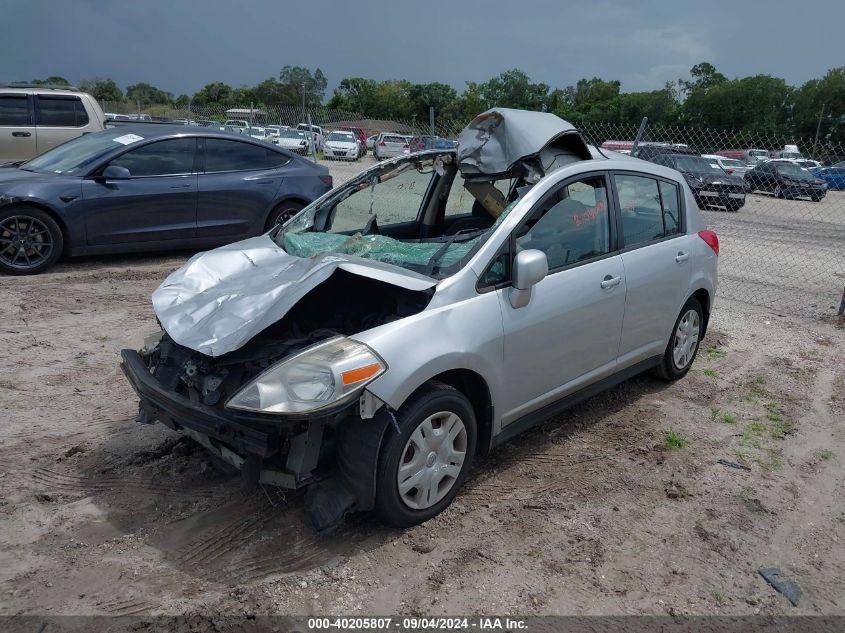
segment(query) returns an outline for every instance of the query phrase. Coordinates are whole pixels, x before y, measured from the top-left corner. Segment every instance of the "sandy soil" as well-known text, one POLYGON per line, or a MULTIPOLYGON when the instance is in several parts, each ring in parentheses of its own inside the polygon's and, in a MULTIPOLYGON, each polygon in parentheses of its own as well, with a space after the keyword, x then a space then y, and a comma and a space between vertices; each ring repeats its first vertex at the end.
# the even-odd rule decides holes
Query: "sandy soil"
POLYGON ((449 510, 427 524, 404 532, 386 529, 366 515, 354 517, 336 535, 316 536, 304 522, 300 496, 268 488, 242 490, 239 479, 218 471, 200 449, 163 427, 135 424, 136 398, 118 369, 118 349, 137 345, 155 325, 148 297, 164 275, 184 261, 182 257, 74 261, 36 278, 0 278, 2 298, 0 410, 0 614, 313 613, 511 613, 518 614, 727 613, 844 613, 845 550, 841 542, 845 517, 845 431, 839 421, 845 410, 845 337, 832 320, 800 320, 721 301, 697 363, 687 378, 671 385, 639 377, 522 436, 476 466, 469 484, 449 510), (760 566, 780 566, 805 592, 795 608, 756 574, 760 566), (669 430, 688 442, 679 449, 666 445, 669 430), (719 458, 748 465, 749 472, 717 464, 719 458))

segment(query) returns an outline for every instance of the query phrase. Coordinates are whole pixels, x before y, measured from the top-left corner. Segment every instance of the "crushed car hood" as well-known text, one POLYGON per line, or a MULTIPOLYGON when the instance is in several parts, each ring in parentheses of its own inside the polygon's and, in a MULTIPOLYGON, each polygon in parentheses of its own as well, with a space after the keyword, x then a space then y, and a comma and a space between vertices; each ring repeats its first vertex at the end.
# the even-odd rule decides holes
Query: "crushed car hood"
POLYGON ((216 357, 238 349, 259 333, 279 320, 312 289, 325 281, 338 269, 412 290, 427 290, 438 283, 434 279, 387 264, 354 256, 328 253, 308 258, 295 257, 288 254, 267 235, 261 235, 196 255, 168 277, 152 296, 153 307, 163 329, 179 344, 209 356, 216 357))
POLYGON ((571 160, 587 160, 591 158, 590 151, 577 129, 570 123, 553 114, 506 108, 494 108, 479 115, 462 130, 457 143, 457 157, 460 170, 464 175, 473 174, 497 175, 507 173, 519 162, 545 154, 543 164, 547 165, 550 159, 563 153, 571 155, 571 160))

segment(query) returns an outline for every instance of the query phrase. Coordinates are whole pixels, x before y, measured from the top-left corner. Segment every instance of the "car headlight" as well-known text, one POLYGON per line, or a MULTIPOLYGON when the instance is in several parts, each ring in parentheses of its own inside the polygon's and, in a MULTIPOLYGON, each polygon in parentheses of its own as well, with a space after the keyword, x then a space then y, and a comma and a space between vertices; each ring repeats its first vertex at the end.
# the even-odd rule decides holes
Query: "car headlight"
POLYGON ((388 366, 377 354, 366 345, 344 337, 337 337, 311 347, 298 354, 279 362, 254 379, 232 397, 226 404, 227 408, 266 413, 301 413, 315 411, 351 400, 359 394, 364 386, 385 372, 388 366))
POLYGON ((694 176, 689 175, 685 175, 685 179, 691 188, 701 188, 704 184, 703 180, 694 176))

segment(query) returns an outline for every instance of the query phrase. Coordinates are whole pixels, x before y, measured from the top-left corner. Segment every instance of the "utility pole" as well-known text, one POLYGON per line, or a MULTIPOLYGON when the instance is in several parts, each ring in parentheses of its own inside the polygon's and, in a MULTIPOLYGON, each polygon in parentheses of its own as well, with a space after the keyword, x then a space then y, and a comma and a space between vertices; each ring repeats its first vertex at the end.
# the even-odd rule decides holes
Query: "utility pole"
POLYGON ((813 158, 816 159, 817 153, 817 145, 820 132, 820 128, 822 120, 825 107, 826 104, 823 103, 822 106, 817 125, 817 128, 814 141, 813 150, 813 158))

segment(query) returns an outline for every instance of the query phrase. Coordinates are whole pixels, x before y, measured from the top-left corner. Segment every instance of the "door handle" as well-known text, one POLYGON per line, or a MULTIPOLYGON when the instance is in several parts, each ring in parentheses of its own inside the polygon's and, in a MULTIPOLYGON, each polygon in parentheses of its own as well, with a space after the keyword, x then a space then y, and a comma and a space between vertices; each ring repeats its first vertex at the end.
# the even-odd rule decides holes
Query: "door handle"
POLYGON ((30 132, 16 131, 11 133, 13 137, 30 137, 31 133, 30 132))
POLYGON ((189 184, 178 184, 176 185, 172 185, 171 184, 170 189, 182 189, 189 188, 193 185, 189 184))
POLYGON ((600 284, 603 289, 609 289, 615 287, 621 283, 621 276, 615 277, 610 276, 612 275, 606 275, 603 280, 600 284))
POLYGON ((678 252, 678 253, 675 259, 676 263, 682 263, 688 260, 689 258, 689 254, 684 252, 678 252))

